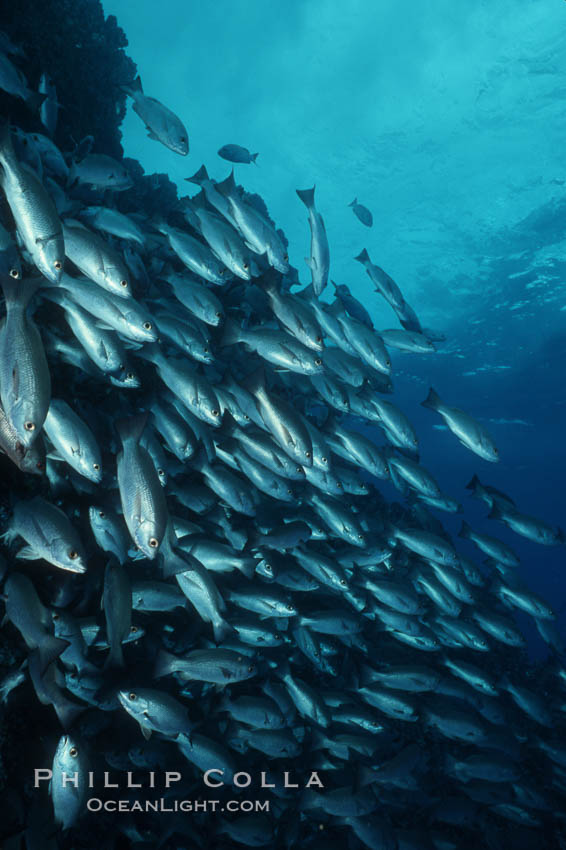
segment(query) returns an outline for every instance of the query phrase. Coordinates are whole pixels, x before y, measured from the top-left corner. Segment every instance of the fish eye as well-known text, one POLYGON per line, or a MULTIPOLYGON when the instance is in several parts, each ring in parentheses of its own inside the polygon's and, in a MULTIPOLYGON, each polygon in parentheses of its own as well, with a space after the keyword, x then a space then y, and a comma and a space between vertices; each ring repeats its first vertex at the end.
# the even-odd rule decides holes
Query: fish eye
POLYGON ((249 416, 246 414, 244 414, 244 420, 247 421, 251 421, 249 416))
POLYGON ((134 634, 137 633, 138 629, 138 627, 134 625, 133 624, 130 628, 130 633, 134 634))
POLYGON ((337 482, 336 485, 338 489, 343 489, 343 486, 341 482, 337 482))
POLYGON ((93 469, 96 471, 100 470, 100 464, 96 463, 93 463, 93 469))
POLYGON ((36 426, 34 422, 30 421, 26 421, 24 424, 25 431, 26 430, 30 432, 35 430, 36 426))
POLYGON ((106 515, 104 511, 99 511, 99 516, 100 518, 104 518, 106 515))
POLYGON ((60 616, 58 613, 54 612, 52 614, 52 619, 54 620, 58 620, 60 616))
POLYGON ((271 572, 272 570, 272 568, 270 564, 265 564, 265 569, 266 571, 271 572))
POLYGON ((362 534, 358 534, 358 539, 360 540, 364 540, 364 536, 362 534))
POLYGON ((276 640, 280 640, 280 636, 277 632, 275 635, 274 633, 274 637, 276 640))
POLYGON ((17 268, 12 268, 9 270, 9 274, 12 278, 17 279, 19 278, 19 272, 17 268))
POLYGON ((248 263, 244 261, 243 264, 242 263, 244 269, 247 270, 249 267, 249 263, 248 263))
POLYGON ((54 262, 54 266, 56 270, 61 270, 62 268, 62 263, 59 259, 54 262))
POLYGON ((225 272, 225 269, 220 269, 218 273, 219 273, 219 276, 224 276, 225 272))
POLYGON ((137 697, 136 693, 132 692, 128 695, 129 700, 131 701, 135 701, 137 698, 137 697))
POLYGON ((155 549, 159 547, 159 542, 155 537, 151 537, 148 542, 150 547, 155 549))
POLYGON ((316 336, 315 341, 318 343, 322 342, 322 338, 319 334, 319 336, 316 336))
POLYGON ((219 415, 219 411, 217 409, 213 409, 211 412, 214 417, 220 416, 219 415))
POLYGON ((148 331, 152 330, 152 326, 151 322, 147 321, 143 324, 143 328, 148 331))
POLYGON ((322 359, 320 358, 316 358, 314 362, 317 367, 321 366, 322 364, 322 359))
POLYGON ((255 667, 254 665, 250 665, 248 668, 248 672, 252 673, 254 671, 255 667))
POLYGON ((326 457, 324 455, 321 459, 322 462, 326 464, 328 462, 326 457))
POLYGON ((347 584, 346 580, 345 579, 341 579, 340 581, 340 585, 342 586, 346 586, 347 584))
POLYGON ((293 490, 290 488, 287 489, 287 494, 289 495, 293 495, 293 490))
POLYGON ((68 554, 69 559, 74 560, 78 557, 78 552, 74 550, 70 550, 68 554))
POLYGON ((209 351, 208 347, 205 347, 203 350, 204 353, 208 353, 209 351))
POLYGON ((135 379, 135 377, 134 373, 130 372, 128 372, 126 376, 127 380, 131 380, 130 381, 135 379))
POLYGON ((74 746, 69 749, 69 757, 70 755, 73 759, 74 758, 78 755, 78 751, 76 747, 75 748, 74 746))
POLYGON ((185 136, 181 136, 180 139, 181 142, 186 142, 187 140, 185 136))
POLYGON ((290 612, 294 611, 294 606, 291 604, 290 604, 286 606, 286 610, 290 611, 290 612))
POLYGON ((310 451, 306 451, 305 454, 306 457, 309 458, 311 457, 311 453, 310 451))
POLYGON ((124 279, 123 278, 120 282, 120 285, 124 288, 128 287, 128 281, 124 279))
POLYGON ((165 473, 163 469, 159 468, 157 471, 159 476, 163 477, 165 473))

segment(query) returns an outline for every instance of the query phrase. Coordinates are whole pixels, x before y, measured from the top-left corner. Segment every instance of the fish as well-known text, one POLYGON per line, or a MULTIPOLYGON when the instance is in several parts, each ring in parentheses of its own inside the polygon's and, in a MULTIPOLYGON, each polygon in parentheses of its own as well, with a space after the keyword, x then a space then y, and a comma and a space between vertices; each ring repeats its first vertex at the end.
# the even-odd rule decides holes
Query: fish
POLYGON ((51 796, 53 804, 55 822, 65 831, 71 828, 84 812, 84 805, 88 791, 87 784, 89 764, 84 745, 74 736, 64 734, 59 740, 53 759, 51 785, 51 796), (66 777, 73 777, 74 782, 65 781, 66 777))
POLYGON ((126 191, 134 185, 131 177, 126 167, 120 162, 106 154, 89 152, 82 158, 73 160, 70 168, 67 182, 69 186, 84 184, 91 186, 99 190, 126 191))
POLYGON ((95 436, 86 424, 64 400, 52 398, 44 425, 44 432, 60 457, 81 475, 97 484, 102 480, 101 452, 95 436))
POLYGON ((218 155, 222 158, 231 162, 248 164, 252 163, 257 164, 256 161, 258 153, 251 154, 247 148, 234 144, 227 144, 218 149, 218 155))
POLYGON ((74 573, 86 573, 86 554, 79 536, 63 510, 40 497, 36 496, 30 500, 17 502, 14 507, 10 524, 3 536, 5 543, 9 544, 18 537, 22 537, 27 544, 16 553, 18 558, 26 560, 44 560, 56 567, 74 573))
POLYGON ((311 271, 312 284, 314 295, 318 297, 327 286, 329 272, 330 260, 328 240, 323 218, 316 208, 314 199, 315 187, 311 189, 303 190, 296 190, 299 198, 307 207, 311 232, 311 256, 305 260, 311 271))
POLYGON ((146 126, 149 138, 161 142, 165 147, 185 157, 189 152, 189 139, 187 130, 181 120, 167 107, 155 98, 147 96, 143 90, 141 79, 138 75, 133 82, 126 86, 122 86, 122 90, 133 100, 133 109, 140 117, 146 126))
POLYGON ((38 176, 32 170, 21 165, 15 154, 9 127, 3 122, 0 126, 0 164, 2 168, 0 183, 15 221, 18 233, 38 270, 50 281, 57 283, 60 279, 63 269, 65 254, 62 226, 54 204, 38 176))
POLYGON ((45 98, 41 104, 40 109, 40 118, 43 125, 48 133, 49 137, 54 138, 57 128, 59 108, 60 108, 57 98, 57 94, 56 87, 52 79, 45 71, 41 76, 39 81, 38 90, 40 94, 45 95, 45 98))
POLYGON ((427 408, 439 413, 445 423, 463 445, 485 460, 492 462, 499 462, 499 452, 488 432, 475 420, 471 416, 456 408, 450 407, 444 404, 434 389, 430 388, 429 393, 422 405, 427 408))
POLYGON ((41 108, 46 95, 40 92, 36 93, 29 88, 27 80, 23 74, 4 53, 0 51, 0 89, 9 94, 24 101, 31 111, 35 112, 41 108))
POLYGON ((118 484, 124 518, 134 544, 150 559, 154 559, 165 534, 167 522, 167 505, 155 466, 148 451, 139 443, 147 420, 147 414, 125 420, 119 420, 116 425, 122 444, 122 449, 117 459, 117 470, 118 484))
POLYGON ((122 645, 131 631, 132 595, 131 584, 127 572, 122 565, 110 560, 105 569, 102 604, 104 610, 107 636, 110 646, 110 652, 106 661, 105 668, 125 667, 122 645))
POLYGON ((56 637, 53 633, 53 625, 48 611, 41 601, 32 582, 26 575, 19 573, 12 573, 7 579, 4 586, 5 604, 6 608, 5 619, 9 620, 20 633, 27 647, 31 650, 37 650, 42 672, 46 669, 49 664, 62 654, 69 645, 67 641, 56 637))
POLYGON ((371 211, 366 207, 358 202, 356 197, 349 205, 352 209, 353 212, 362 224, 363 224, 367 227, 372 227, 373 223, 373 217, 371 211))
POLYGON ((131 295, 128 270, 117 252, 97 235, 88 230, 82 223, 67 218, 63 225, 63 231, 66 255, 81 272, 92 281, 115 295, 125 298, 131 295))

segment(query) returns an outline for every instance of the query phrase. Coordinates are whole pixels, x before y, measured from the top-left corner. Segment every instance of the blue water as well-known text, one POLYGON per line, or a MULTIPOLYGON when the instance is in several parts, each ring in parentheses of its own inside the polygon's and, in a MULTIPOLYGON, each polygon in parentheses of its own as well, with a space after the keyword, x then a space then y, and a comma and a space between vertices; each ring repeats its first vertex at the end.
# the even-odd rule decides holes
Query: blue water
MULTIPOLYGON (((471 504, 465 485, 473 474, 511 494, 521 510, 558 524, 566 522, 565 471, 566 243, 563 238, 566 208, 563 148, 566 28, 566 5, 530 0, 463 3, 400 4, 395 0, 356 0, 346 4, 328 0, 303 0, 196 3, 104 0, 105 12, 116 15, 129 40, 128 52, 137 63, 146 93, 159 98, 184 119, 190 133, 190 156, 181 158, 145 136, 143 125, 130 107, 123 128, 124 155, 139 159, 147 172, 167 172, 184 195, 197 189, 183 180, 204 162, 214 179, 224 178, 230 166, 215 153, 225 143, 237 143, 259 152, 258 165, 236 166, 238 178, 249 191, 258 191, 290 242, 290 258, 306 284, 311 277, 303 258, 308 254, 309 234, 305 211, 294 190, 316 184, 317 205, 324 217, 331 247, 331 279, 346 284, 367 307, 377 328, 397 327, 396 316, 372 288, 362 266, 351 259, 363 248, 395 278, 424 325, 446 333, 447 341, 433 358, 395 357, 396 394, 421 436, 422 462, 433 470, 446 493, 471 504), (489 426, 500 448, 501 462, 495 466, 475 458, 438 426, 439 419, 419 406, 431 383, 449 403, 470 411, 489 426), (374 227, 367 231, 346 206, 355 196, 373 211, 374 227)), ((566 601, 564 548, 543 549, 486 519, 487 507, 478 501, 470 515, 476 530, 501 536, 521 557, 520 575, 559 610, 566 601)), ((536 657, 545 651, 539 637, 531 633, 531 651, 536 657)), ((442 515, 448 529, 457 533, 460 519, 442 515)), ((558 626, 566 635, 566 619, 559 615, 558 626)))

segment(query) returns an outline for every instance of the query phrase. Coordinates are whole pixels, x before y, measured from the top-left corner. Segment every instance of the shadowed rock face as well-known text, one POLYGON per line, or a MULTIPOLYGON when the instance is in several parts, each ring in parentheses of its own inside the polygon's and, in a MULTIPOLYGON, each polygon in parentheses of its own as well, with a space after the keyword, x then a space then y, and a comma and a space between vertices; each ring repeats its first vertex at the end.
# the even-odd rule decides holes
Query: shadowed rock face
MULTIPOLYGON (((45 72, 51 76, 64 109, 60 111, 55 141, 62 150, 69 150, 86 135, 94 135, 96 150, 117 157, 122 155, 120 124, 124 116, 126 97, 119 88, 120 83, 127 83, 136 76, 136 66, 126 53, 127 37, 113 16, 105 17, 101 3, 95 0, 18 0, 18 2, 1 4, 0 27, 14 42, 23 45, 27 59, 17 61, 33 90, 37 90, 41 74, 45 72)), ((0 113, 8 116, 21 127, 40 131, 40 120, 20 101, 0 91, 0 113)))

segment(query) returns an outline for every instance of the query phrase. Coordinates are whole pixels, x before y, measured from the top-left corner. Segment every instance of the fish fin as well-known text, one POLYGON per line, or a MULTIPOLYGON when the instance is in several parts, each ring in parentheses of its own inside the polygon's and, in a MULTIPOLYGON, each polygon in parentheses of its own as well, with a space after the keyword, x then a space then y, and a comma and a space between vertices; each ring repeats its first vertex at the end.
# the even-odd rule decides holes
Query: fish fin
POLYGON ((63 729, 66 730, 70 729, 81 714, 82 714, 87 710, 88 706, 75 704, 67 700, 63 703, 54 702, 53 705, 60 723, 63 729))
POLYGON ((256 562, 252 559, 247 559, 240 568, 240 572, 246 576, 246 578, 250 579, 254 576, 256 569, 256 562))
POLYGON ((131 417, 120 418, 116 422, 116 429, 123 444, 128 438, 137 443, 141 439, 149 414, 148 410, 142 413, 131 417))
POLYGON ((314 197, 316 185, 310 189, 302 190, 295 190, 298 196, 307 207, 310 210, 314 205, 314 197))
POLYGON ((193 176, 185 178, 186 181, 194 183, 198 185, 202 185, 205 180, 208 181, 209 177, 204 163, 193 176))
POLYGON ((357 203, 357 197, 347 206, 351 207, 355 206, 357 203))
POLYGON ((369 255, 366 249, 364 248, 358 256, 354 257, 355 260, 360 262, 364 264, 368 262, 371 262, 370 259, 369 255))
POLYGON ((461 528, 458 534, 458 536, 464 539, 470 539, 470 534, 472 531, 471 526, 463 519, 461 528))
POLYGON ((295 293, 296 295, 307 298, 314 298, 314 290, 312 282, 301 290, 295 293))
POLYGON ((433 410, 438 411, 439 407, 442 403, 441 399, 434 389, 431 387, 428 394, 427 398, 421 403, 422 406, 433 410))
POLYGON ((160 141, 159 136, 155 134, 155 132, 150 128, 146 126, 147 131, 148 129, 147 136, 148 138, 152 140, 160 141))
POLYGON ((145 725, 140 722, 139 725, 140 725, 140 729, 142 733, 145 740, 147 741, 151 738, 152 732, 152 731, 149 727, 145 725))
POLYGON ((20 549, 16 555, 17 559, 30 560, 36 560, 41 559, 41 555, 40 555, 34 550, 32 546, 26 545, 20 549))

